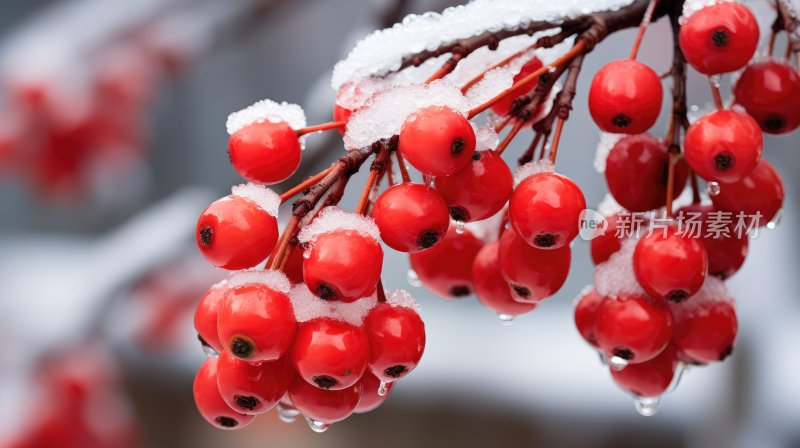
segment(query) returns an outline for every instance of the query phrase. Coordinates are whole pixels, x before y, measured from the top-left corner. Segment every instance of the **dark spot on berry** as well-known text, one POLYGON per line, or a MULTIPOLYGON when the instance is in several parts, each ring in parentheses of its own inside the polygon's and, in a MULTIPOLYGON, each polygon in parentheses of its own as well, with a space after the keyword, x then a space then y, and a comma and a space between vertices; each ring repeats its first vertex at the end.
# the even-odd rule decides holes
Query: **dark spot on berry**
POLYGON ((238 426, 238 422, 234 419, 229 417, 217 417, 215 420, 216 423, 223 427, 228 428, 233 428, 237 426, 238 426))
POLYGON ((330 286, 324 283, 320 283, 317 288, 317 296, 324 300, 336 300, 338 297, 336 291, 330 286))
POLYGON ((511 285, 512 288, 517 295, 521 297, 525 298, 530 296, 530 290, 526 287, 518 285, 511 285))
POLYGON ((329 389, 339 383, 337 380, 329 376, 325 375, 320 375, 322 376, 317 376, 313 377, 313 382, 319 387, 323 389, 329 389))
POLYGON ((235 395, 234 398, 236 405, 245 410, 252 411, 260 404, 260 401, 256 398, 252 396, 247 396, 235 395))
POLYGON ((786 121, 783 117, 779 116, 770 116, 764 121, 764 125, 765 129, 771 132, 778 132, 784 129, 786 125, 786 121))
POLYGON ((625 348, 618 348, 614 350, 613 354, 614 356, 628 361, 633 360, 635 356, 633 352, 629 349, 625 348))
POLYGON ((460 138, 456 138, 453 142, 451 146, 451 152, 453 156, 457 156, 461 154, 464 150, 465 146, 465 144, 464 140, 460 138))
POLYGON ((433 246, 440 241, 440 236, 438 232, 431 230, 420 233, 417 242, 419 249, 427 249, 433 246))
POLYGON ((613 125, 619 128, 627 128, 630 124, 632 120, 631 119, 631 118, 624 114, 619 114, 614 117, 613 117, 611 121, 613 125))
POLYGON ((689 297, 689 293, 683 290, 672 290, 666 294, 666 298, 671 302, 676 303, 681 303, 689 297))
POLYGON ((720 357, 719 360, 722 361, 729 357, 731 355, 732 355, 734 349, 732 345, 726 348, 720 353, 720 357))
POLYGON ((397 378, 399 377, 408 371, 407 367, 403 365, 395 365, 384 370, 384 373, 388 376, 392 378, 397 378))
POLYGON ((481 155, 480 152, 476 151, 475 151, 472 156, 471 159, 474 161, 478 161, 481 159, 481 155))
POLYGON ((207 226, 200 229, 199 233, 201 245, 207 247, 211 245, 213 241, 213 229, 207 226))
POLYGON ((198 333, 197 337, 203 347, 211 347, 205 339, 199 334, 198 333))
POLYGON ((715 46, 721 48, 726 46, 729 39, 730 39, 730 35, 726 31, 722 29, 718 29, 713 32, 711 36, 711 39, 714 45, 715 46))
POLYGON ((249 358, 253 354, 254 348, 252 344, 248 341, 244 339, 239 337, 235 337, 231 342, 230 347, 231 353, 240 358, 249 358))
POLYGON ((540 234, 535 237, 533 243, 538 247, 546 248, 554 246, 556 243, 556 239, 555 235, 547 233, 549 234, 540 234))
POLYGON ((459 206, 449 206, 449 212, 452 219, 458 222, 465 222, 469 221, 469 213, 463 208, 459 206))
POLYGON ((734 159, 731 154, 726 152, 721 154, 716 155, 714 159, 715 166, 718 170, 722 171, 726 171, 733 167, 734 163, 734 159))
POLYGON ((454 297, 463 297, 467 296, 471 294, 471 291, 469 287, 465 285, 457 285, 452 287, 451 287, 449 291, 450 295, 454 297))

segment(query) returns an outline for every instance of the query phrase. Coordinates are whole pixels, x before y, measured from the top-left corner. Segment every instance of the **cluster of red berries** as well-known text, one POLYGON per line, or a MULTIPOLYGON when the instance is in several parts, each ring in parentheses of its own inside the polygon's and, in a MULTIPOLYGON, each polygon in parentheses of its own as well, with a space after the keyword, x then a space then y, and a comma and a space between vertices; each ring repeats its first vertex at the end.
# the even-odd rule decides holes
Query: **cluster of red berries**
MULTIPOLYGON (((733 302, 722 281, 740 269, 747 255, 749 231, 759 226, 771 225, 780 212, 783 199, 783 184, 776 170, 762 157, 763 143, 762 131, 781 134, 798 127, 800 80, 793 66, 775 61, 755 63, 746 67, 735 88, 735 100, 744 109, 718 109, 699 118, 686 130, 683 159, 671 154, 667 143, 643 133, 653 125, 661 108, 662 87, 657 75, 647 66, 632 60, 613 62, 598 72, 591 86, 589 104, 597 125, 604 131, 625 134, 608 152, 605 174, 610 194, 622 208, 659 220, 659 210, 681 194, 691 171, 707 182, 711 204, 696 202, 677 211, 675 220, 669 215, 661 227, 645 235, 627 235, 619 229, 623 214, 608 216, 608 226, 591 241, 591 256, 596 265, 595 287, 582 294, 575 309, 575 322, 582 336, 606 358, 616 383, 637 397, 637 408, 645 415, 656 411, 659 397, 668 389, 681 363, 702 364, 723 360, 732 353, 737 330, 737 320, 733 302), (714 224, 714 218, 726 213, 734 219, 714 224), (747 231, 734 231, 738 219, 747 231), (711 226, 719 227, 716 232, 709 232, 711 226)), ((714 77, 744 68, 754 55, 759 37, 756 20, 746 6, 732 2, 719 2, 685 17, 679 36, 680 46, 691 66, 701 73, 714 77)), ((718 80, 712 77, 712 88, 718 89, 718 80)))

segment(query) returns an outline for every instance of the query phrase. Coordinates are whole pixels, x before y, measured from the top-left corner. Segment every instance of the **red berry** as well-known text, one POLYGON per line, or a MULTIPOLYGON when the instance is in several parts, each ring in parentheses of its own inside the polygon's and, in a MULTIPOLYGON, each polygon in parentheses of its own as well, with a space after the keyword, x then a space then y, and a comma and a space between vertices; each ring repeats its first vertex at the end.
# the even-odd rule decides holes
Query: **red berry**
POLYGON ((388 397, 389 393, 393 387, 393 383, 382 384, 381 380, 374 375, 368 369, 361 378, 360 383, 362 390, 362 395, 355 412, 361 414, 369 412, 380 406, 388 397), (386 392, 382 395, 378 392, 380 387, 385 387, 386 392))
POLYGON ((618 235, 618 220, 620 219, 618 213, 605 218, 608 226, 602 234, 597 230, 590 243, 590 250, 593 263, 596 265, 604 262, 620 249, 622 242, 628 236, 623 234, 618 235))
MULTIPOLYGON (((644 212, 663 207, 666 203, 670 157, 667 146, 664 142, 648 134, 641 134, 625 137, 618 141, 609 153, 606 164, 605 177, 610 193, 621 206, 632 212, 644 212)), ((681 159, 675 165, 673 199, 678 197, 683 190, 688 176, 688 167, 685 161, 681 159)))
POLYGON ((598 347, 596 336, 596 326, 597 316, 600 306, 605 298, 598 294, 595 289, 590 289, 580 297, 575 307, 574 314, 574 318, 575 324, 580 334, 585 341, 594 347, 598 347))
POLYGON ((659 76, 649 67, 635 60, 628 59, 611 62, 600 69, 593 78, 589 92, 589 110, 595 122, 604 132, 637 134, 647 131, 656 121, 660 112, 663 96, 663 88, 659 76))
POLYGON ((470 295, 472 291, 471 272, 473 260, 484 244, 469 231, 458 232, 452 225, 445 237, 439 244, 429 249, 409 255, 411 266, 424 286, 441 297, 447 299, 462 298, 470 295))
POLYGON ((479 221, 491 217, 501 210, 511 195, 513 188, 513 175, 507 165, 497 153, 492 150, 474 152, 472 162, 465 168, 449 176, 440 176, 435 179, 435 187, 447 203, 449 207, 451 217, 456 221, 465 222, 479 221))
POLYGON ((667 390, 672 382, 678 362, 676 351, 672 343, 653 359, 642 363, 626 365, 622 370, 611 369, 612 378, 622 388, 639 397, 659 397, 667 390))
POLYGON ((678 231, 676 227, 670 226, 665 232, 656 231, 645 236, 637 243, 633 258, 633 265, 636 278, 648 294, 677 303, 687 299, 699 291, 706 277, 708 266, 708 256, 700 239, 692 237, 678 231))
POLYGON ((761 130, 756 121, 747 114, 731 110, 719 110, 704 116, 691 125, 686 134, 684 143, 686 160, 694 171, 700 176, 709 181, 724 182, 736 182, 749 174, 759 162, 763 149, 763 139, 761 130))
MULTIPOLYGON (((501 116, 507 114, 516 99, 521 96, 525 95, 535 87, 538 80, 538 77, 526 84, 521 85, 515 88, 511 93, 501 100, 492 105, 492 109, 496 114, 501 116)), ((535 56, 523 65, 518 73, 513 78, 513 84, 542 68, 543 64, 539 58, 535 56)), ((542 106, 540 106, 537 111, 541 110, 542 106)))
POLYGON ((298 375, 308 383, 327 390, 341 390, 352 386, 358 382, 367 367, 370 342, 364 329, 336 320, 321 318, 302 323, 297 332, 292 348, 291 358, 298 375))
POLYGON ((303 283, 303 272, 304 252, 302 248, 298 247, 294 247, 291 252, 284 268, 284 272, 291 283, 295 285, 303 283))
POLYGON ((758 225, 763 226, 772 221, 781 209, 784 197, 784 190, 781 177, 771 164, 765 160, 761 160, 753 171, 738 182, 728 183, 720 183, 719 194, 711 197, 712 201, 717 209, 732 212, 734 216, 734 224, 737 220, 736 215, 741 213, 755 220, 755 215, 760 215, 758 219, 758 225))
POLYGON ((223 300, 228 290, 227 282, 220 282, 209 289, 202 297, 196 309, 194 317, 194 326, 202 343, 211 347, 219 353, 223 351, 223 346, 219 338, 217 328, 219 311, 223 300))
POLYGON ((421 184, 409 183, 403 183, 391 187, 381 194, 375 202, 372 215, 380 231, 382 240, 393 249, 403 252, 415 252, 430 248, 436 244, 445 236, 450 222, 447 205, 444 200, 437 191, 421 184))
POLYGON ((370 295, 374 292, 381 273, 383 258, 383 252, 379 243, 372 238, 351 230, 336 230, 319 235, 308 250, 303 265, 303 276, 309 289, 324 300, 340 300, 346 302, 351 302, 370 295))
POLYGON ((220 308, 218 320, 218 333, 221 341, 227 350, 237 357, 252 362, 277 360, 287 352, 295 335, 297 324, 289 297, 284 293, 263 284, 252 283, 230 288, 220 308))
POLYGON ((517 316, 531 311, 537 307, 536 303, 524 303, 516 301, 512 296, 509 285, 503 277, 500 270, 499 255, 499 242, 494 242, 483 247, 474 260, 472 268, 472 279, 476 295, 480 302, 493 311, 501 315, 517 316))
POLYGON ((524 179, 516 188, 511 197, 509 207, 509 217, 512 228, 531 246, 542 249, 558 249, 566 246, 578 235, 581 212, 586 209, 586 203, 582 191, 571 179, 556 173, 539 173, 524 179))
POLYGON ((728 225, 721 218, 721 213, 712 205, 693 204, 678 210, 676 216, 684 221, 686 232, 695 230, 690 228, 692 224, 685 221, 699 220, 700 224, 698 231, 708 256, 708 274, 724 279, 730 277, 738 271, 746 259, 749 243, 749 237, 742 235, 741 237, 736 234, 733 218, 728 225))
POLYGON ((301 147, 295 131, 284 121, 276 123, 265 119, 265 121, 251 124, 238 130, 231 135, 228 146, 231 163, 240 175, 251 182, 266 184, 278 183, 290 177, 297 169, 301 160, 301 147))
POLYGON ((401 378, 409 373, 415 368, 422 356, 425 346, 425 329, 424 324, 418 313, 413 309, 388 303, 380 303, 369 312, 364 323, 370 344, 369 365, 370 371, 382 381, 391 382, 401 378))
POLYGON ((196 375, 193 386, 193 393, 195 402, 198 409, 202 416, 212 425, 219 429, 227 430, 240 429, 253 422, 254 416, 242 414, 231 409, 224 401, 219 391, 217 383, 217 367, 218 363, 217 359, 208 358, 200 368, 196 375))
POLYGON ((435 176, 442 176, 454 174, 468 165, 475 150, 476 138, 472 127, 468 120, 457 111, 448 107, 438 106, 433 106, 418 110, 407 117, 401 129, 399 140, 399 149, 408 162, 423 173, 435 176))
POLYGON ((681 28, 679 36, 680 46, 689 63, 700 73, 711 75, 735 71, 745 66, 755 53, 759 39, 759 30, 757 21, 749 9, 740 3, 732 2, 720 2, 697 11, 686 19, 681 28))
POLYGON ((744 107, 751 116, 756 119, 763 131, 774 134, 781 134, 790 132, 800 126, 800 77, 795 69, 784 61, 770 60, 751 64, 747 67, 739 78, 734 89, 736 103, 744 107))
POLYGON ((279 232, 276 218, 268 213, 254 202, 237 196, 231 195, 216 201, 203 211, 196 226, 196 242, 201 253, 211 264, 225 269, 238 270, 252 267, 263 261, 273 249, 277 241, 279 232))
POLYGON ((672 317, 665 303, 640 295, 632 295, 603 300, 597 312, 595 332, 597 343, 600 348, 609 358, 616 357, 627 361, 631 364, 637 364, 651 360, 664 350, 668 343, 672 334, 672 317))
POLYGON ((326 390, 320 389, 305 382, 302 378, 296 377, 289 389, 289 395, 295 407, 306 417, 322 423, 328 424, 343 420, 354 412, 362 395, 362 387, 360 382, 340 390, 326 390))
POLYGON ((565 246, 552 250, 538 249, 529 245, 513 231, 506 231, 500 239, 498 253, 500 269, 503 277, 510 286, 512 295, 518 301, 537 303, 555 294, 563 285, 569 272, 571 257, 571 250, 569 246, 565 246))
POLYGON ((217 380, 220 394, 228 405, 242 414, 255 415, 265 413, 274 407, 286 393, 294 375, 291 364, 287 356, 274 361, 252 364, 241 360, 224 351, 220 355, 217 366, 217 380))
POLYGON ((723 298, 710 296, 696 302, 692 301, 672 306, 675 318, 673 339, 683 356, 692 362, 699 363, 708 363, 723 360, 732 353, 737 333, 738 327, 736 312, 732 304, 723 298))

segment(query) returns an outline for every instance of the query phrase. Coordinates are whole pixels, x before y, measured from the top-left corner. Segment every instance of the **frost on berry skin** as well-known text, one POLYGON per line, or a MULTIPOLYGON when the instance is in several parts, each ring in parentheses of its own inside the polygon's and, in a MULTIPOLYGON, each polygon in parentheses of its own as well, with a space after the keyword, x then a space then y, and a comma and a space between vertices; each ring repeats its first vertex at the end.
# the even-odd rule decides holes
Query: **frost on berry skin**
POLYGON ((408 308, 419 314, 421 307, 419 304, 408 291, 400 289, 386 292, 386 300, 391 306, 408 308))
POLYGON ((235 288, 243 285, 254 284, 260 284, 283 293, 289 293, 291 287, 291 283, 283 272, 275 270, 248 269, 235 272, 231 275, 227 281, 228 288, 235 288))
POLYGON ((484 150, 494 150, 499 143, 499 137, 493 126, 487 125, 481 125, 479 126, 472 123, 476 139, 476 152, 484 150))
POLYGON ((596 291, 602 296, 614 299, 621 297, 640 295, 647 295, 636 279, 633 266, 633 255, 639 240, 635 238, 629 238, 622 242, 619 250, 610 256, 607 261, 596 266, 594 272, 594 279, 596 291))
POLYGON ((479 105, 493 98, 500 93, 512 86, 514 82, 514 75, 506 67, 499 67, 487 71, 481 80, 466 92, 466 96, 471 105, 479 105))
POLYGON ((524 180, 531 176, 542 173, 550 173, 554 172, 554 165, 547 159, 541 159, 543 160, 533 161, 525 164, 516 169, 514 173, 514 187, 518 186, 524 180))
POLYGON ((281 201, 280 196, 272 190, 265 186, 253 183, 249 183, 231 187, 232 195, 246 199, 254 203, 273 217, 278 217, 278 211, 281 201))
POLYGON ((350 230, 379 242, 380 240, 380 232, 377 226, 371 218, 358 214, 346 211, 336 206, 329 206, 324 208, 314 220, 302 229, 298 235, 298 240, 304 244, 313 244, 316 239, 321 235, 339 230, 350 230))
POLYGON ((274 123, 285 122, 295 130, 306 127, 307 123, 303 109, 298 105, 285 102, 277 103, 268 99, 264 99, 246 108, 229 115, 226 125, 229 136, 249 125, 262 122, 269 121, 274 123))
POLYGON ((366 315, 377 303, 377 297, 373 294, 372 296, 363 298, 350 303, 338 301, 329 301, 321 299, 313 294, 306 285, 301 284, 292 287, 289 293, 297 322, 301 323, 320 318, 326 318, 343 322, 356 326, 361 326, 366 315))

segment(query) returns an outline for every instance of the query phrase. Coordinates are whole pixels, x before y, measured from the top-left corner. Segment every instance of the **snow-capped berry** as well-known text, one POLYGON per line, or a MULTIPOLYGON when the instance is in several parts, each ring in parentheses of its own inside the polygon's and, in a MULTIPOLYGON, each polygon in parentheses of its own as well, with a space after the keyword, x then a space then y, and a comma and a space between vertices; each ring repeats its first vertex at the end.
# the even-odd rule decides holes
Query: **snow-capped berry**
POLYGON ((501 210, 511 195, 513 188, 513 175, 507 165, 495 151, 491 150, 477 151, 473 154, 471 163, 461 170, 449 176, 440 176, 435 178, 435 187, 447 203, 449 207, 451 217, 456 221, 465 222, 477 221, 489 218, 501 210))
POLYGON ((730 110, 718 110, 704 116, 691 125, 686 134, 684 142, 685 157, 691 168, 700 176, 708 181, 731 183, 738 181, 752 172, 760 160, 763 149, 763 136, 758 123, 746 113, 730 110))
POLYGON ((745 66, 755 53, 759 39, 759 27, 756 19, 747 7, 737 2, 725 1, 705 7, 686 18, 680 30, 679 37, 680 46, 689 63, 700 73, 711 75, 735 71, 745 66))
POLYGON ((408 162, 423 173, 435 176, 444 176, 454 174, 469 164, 476 147, 476 140, 474 130, 468 120, 460 113, 452 108, 440 106, 433 106, 418 110, 407 117, 401 129, 399 137, 399 149, 408 162))
POLYGON ((589 110, 597 126, 604 131, 614 133, 637 134, 647 131, 656 121, 660 112, 663 95, 663 88, 659 76, 649 67, 635 60, 627 59, 611 62, 600 69, 593 78, 589 92, 589 110))
POLYGON ((230 137, 228 148, 230 160, 237 172, 248 181, 265 184, 271 184, 278 183, 290 177, 298 169, 301 159, 301 146, 295 131, 289 124, 284 121, 275 122, 267 120, 253 123, 235 131, 230 137))
POLYGON ((403 183, 391 187, 382 193, 375 202, 372 214, 376 224, 380 230, 381 239, 390 247, 400 252, 415 252, 427 249, 438 243, 446 234, 450 224, 447 204, 437 191, 422 184, 410 183, 403 183))

